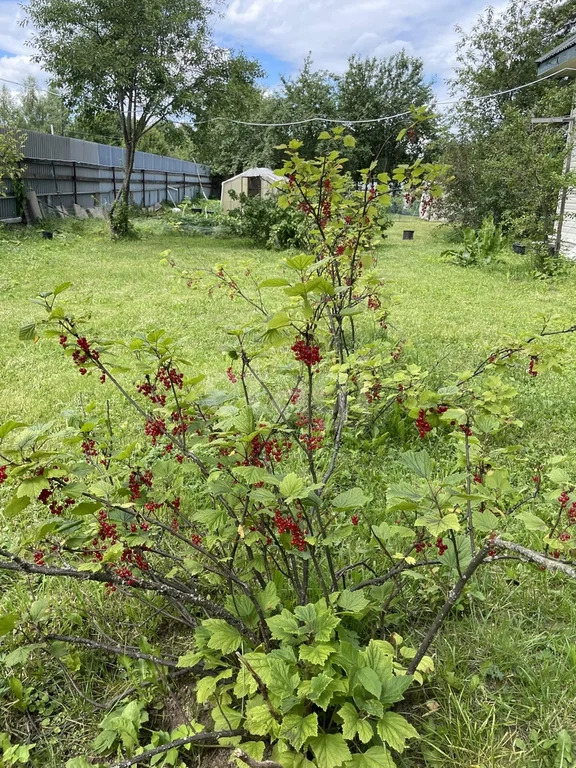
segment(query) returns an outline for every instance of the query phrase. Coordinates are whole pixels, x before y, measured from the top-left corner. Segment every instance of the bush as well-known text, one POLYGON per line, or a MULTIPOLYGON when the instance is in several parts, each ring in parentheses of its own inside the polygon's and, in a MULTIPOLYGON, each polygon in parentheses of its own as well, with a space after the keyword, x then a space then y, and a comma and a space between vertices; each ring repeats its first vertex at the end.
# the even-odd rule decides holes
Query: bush
POLYGON ((239 201, 240 207, 231 211, 229 215, 229 224, 238 235, 251 239, 254 243, 267 248, 285 249, 290 248, 305 248, 307 241, 307 219, 301 212, 279 208, 275 195, 248 197, 244 193, 237 195, 233 190, 230 194, 232 198, 239 201))
POLYGON ((488 217, 483 220, 482 227, 477 231, 465 226, 462 231, 462 238, 463 244, 461 248, 445 250, 442 256, 451 258, 458 266, 472 266, 487 265, 497 258, 504 246, 504 240, 501 228, 495 225, 492 217, 488 217))
MULTIPOLYGON (((380 239, 379 219, 391 200, 372 186, 371 171, 365 171, 363 188, 349 193, 339 153, 308 161, 299 156, 299 141, 288 145, 279 207, 300 209, 308 218, 310 252, 286 258, 284 276, 261 280, 250 274, 252 291, 226 265, 180 274, 191 286, 222 287, 251 306, 254 314, 228 333, 227 389, 213 389, 182 359, 176 342, 163 329, 137 335, 129 342, 101 337, 59 303, 68 283, 38 296, 45 319, 21 330, 22 339, 36 340, 41 330, 56 340, 80 376, 95 376, 121 394, 135 421, 135 433, 108 408, 91 404, 62 428, 53 423, 29 426, 11 420, 0 427, 0 483, 13 489, 3 513, 23 525, 0 548, 0 572, 95 585, 77 618, 58 616, 58 607, 41 595, 30 606, 6 606, 0 628, 13 649, 2 658, 11 675, 8 694, 16 712, 28 715, 44 662, 91 681, 93 668, 80 662, 77 648, 119 657, 130 688, 116 692, 88 753, 120 759, 123 767, 152 758, 155 765, 184 765, 187 748, 205 745, 233 749, 236 760, 258 768, 264 755, 282 768, 392 767, 417 731, 397 708, 411 685, 419 686, 434 669, 428 648, 480 567, 490 573, 511 558, 575 577, 570 527, 576 518, 576 500, 561 457, 541 458, 538 468, 523 466, 501 436, 520 425, 514 414, 515 390, 507 375, 519 368, 533 378, 558 365, 557 331, 548 329, 496 349, 473 370, 434 384, 429 373, 404 358, 402 341, 390 332, 386 294, 374 251, 380 239), (393 478, 382 468, 383 491, 375 499, 346 479, 340 461, 348 446, 392 424, 403 424, 402 476, 393 478), (166 699, 185 673, 196 678, 195 699, 208 707, 211 719, 189 712, 179 726, 162 730, 152 718, 160 696, 166 699), (126 637, 145 615, 163 621, 162 641, 126 637), (101 639, 96 629, 107 599, 116 610, 115 636, 101 639), (433 437, 442 443, 447 465, 435 462, 423 446, 433 437), (416 630, 409 617, 415 600, 420 623, 416 630), (399 634, 405 629, 413 633, 413 645, 399 634), (377 338, 366 344, 366 328, 377 338), (57 632, 59 617, 69 629, 57 632)), ((414 189, 431 186, 443 169, 420 163, 394 173, 414 189)), ((337 128, 328 138, 350 147, 354 140, 337 128)), ((95 758, 74 757, 66 768, 86 768, 95 758)), ((2 749, 13 749, 11 739, 3 737, 2 749)))

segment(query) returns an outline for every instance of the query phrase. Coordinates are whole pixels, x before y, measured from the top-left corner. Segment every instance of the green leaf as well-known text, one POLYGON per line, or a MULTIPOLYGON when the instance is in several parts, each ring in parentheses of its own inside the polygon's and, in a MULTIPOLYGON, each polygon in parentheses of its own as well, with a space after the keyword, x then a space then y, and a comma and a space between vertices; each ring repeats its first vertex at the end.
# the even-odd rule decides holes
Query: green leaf
POLYGON ((528 511, 524 511, 516 516, 523 523, 527 530, 532 531, 548 532, 549 528, 548 524, 538 516, 528 511))
POLYGON ((299 649, 299 655, 300 659, 314 665, 324 665, 327 660, 335 651, 334 645, 328 644, 316 644, 314 645, 301 645, 299 649))
POLYGON ((434 465, 432 460, 427 451, 424 450, 419 452, 409 451, 402 454, 401 459, 405 466, 413 473, 422 478, 430 478, 434 465))
POLYGON ((403 699, 405 691, 409 688, 413 681, 413 677, 409 675, 400 675, 396 676, 388 676, 382 680, 382 692, 380 698, 381 703, 385 705, 392 705, 403 699))
POLYGON ((5 438, 8 434, 14 430, 28 425, 23 422, 18 422, 13 420, 9 420, 0 426, 0 439, 5 438))
POLYGON ((36 323, 32 323, 27 325, 23 326, 19 329, 19 340, 24 341, 37 341, 38 337, 36 329, 36 323))
POLYGON ((58 285, 54 288, 52 292, 55 297, 65 291, 72 286, 72 282, 65 282, 58 285))
POLYGON ((332 137, 330 133, 326 131, 323 131, 319 134, 318 139, 321 140, 330 140, 332 137))
POLYGON ((344 136, 343 141, 344 146, 348 148, 354 148, 356 145, 356 140, 352 135, 348 134, 344 136))
POLYGON ((438 536, 448 530, 459 531, 461 526, 457 516, 455 513, 451 513, 439 519, 435 517, 429 516, 418 517, 413 525, 418 526, 423 526, 434 536, 438 536))
POLYGON ((318 768, 337 768, 347 762, 351 759, 351 754, 342 735, 340 734, 324 734, 311 739, 310 744, 316 758, 318 768))
POLYGON ((363 688, 377 698, 380 698, 382 686, 379 676, 374 670, 369 667, 363 667, 358 670, 355 677, 356 681, 361 684, 363 688))
POLYGON ((279 492, 287 499, 298 499, 304 488, 304 481, 294 473, 289 473, 282 481, 279 486, 279 492))
POLYGON ((368 743, 374 737, 373 729, 370 723, 360 717, 358 711, 350 702, 346 702, 338 711, 338 715, 342 718, 343 722, 342 730, 344 738, 351 741, 355 739, 357 734, 362 743, 368 743))
POLYGON ((246 718, 246 728, 252 735, 261 736, 266 736, 272 734, 277 730, 278 724, 276 720, 272 714, 268 705, 264 704, 252 707, 247 711, 246 718))
POLYGON ((389 642, 379 640, 371 639, 366 649, 361 652, 361 657, 364 661, 367 667, 371 668, 377 675, 380 681, 382 681, 392 674, 394 649, 389 642))
POLYGON ((210 619, 202 622, 202 626, 210 632, 210 638, 208 642, 208 647, 220 651, 225 654, 233 652, 239 648, 242 642, 242 637, 239 631, 224 620, 220 619, 210 619))
POLYGON ((19 618, 17 614, 5 614, 0 617, 0 637, 8 634, 13 631, 16 626, 17 622, 19 618))
POLYGON ((369 604, 369 600, 364 595, 363 590, 358 590, 353 592, 349 590, 345 590, 338 596, 338 606, 342 608, 347 613, 354 614, 362 612, 369 604))
POLYGON ((203 658, 203 654, 200 652, 196 652, 192 651, 188 653, 179 657, 177 661, 177 668, 188 668, 196 666, 203 658))
POLYGON ((289 286, 290 282, 284 278, 271 278, 263 281, 259 284, 258 288, 275 287, 280 287, 289 286))
POLYGON ((279 312, 272 317, 268 322, 267 326, 269 330, 273 330, 285 327, 291 325, 291 319, 287 312, 279 312))
POLYGON ((263 592, 258 595, 258 601, 261 607, 265 611, 270 611, 274 609, 278 606, 280 599, 278 595, 276 586, 273 582, 269 582, 266 586, 263 592))
POLYGON ((16 496, 7 504, 3 511, 4 514, 7 519, 13 518, 26 508, 31 502, 29 496, 22 496, 20 497, 16 496))
POLYGON ((377 722, 377 732, 381 739, 393 749, 401 753, 405 750, 406 739, 417 738, 418 734, 415 728, 402 716, 394 712, 384 712, 384 716, 377 722))
POLYGON ((298 622, 292 613, 285 608, 281 614, 265 619, 270 631, 273 639, 280 640, 289 641, 293 639, 294 635, 298 634, 298 622))
POLYGON ((339 494, 332 500, 332 504, 335 508, 343 510, 352 510, 363 506, 370 501, 370 497, 366 497, 361 488, 356 487, 339 494))
POLYGON ((198 703, 204 703, 215 693, 217 686, 217 682, 216 677, 209 676, 201 679, 197 682, 196 689, 196 699, 198 703))
POLYGON ((500 524, 500 519, 490 510, 486 509, 482 512, 478 510, 473 510, 472 519, 474 529, 481 532, 490 532, 496 530, 500 524))
POLYGON ((312 713, 305 717, 297 714, 289 714, 285 716, 282 722, 280 733, 298 752, 310 738, 318 736, 318 717, 316 713, 312 713))
POLYGON ((396 768, 396 764, 393 759, 389 751, 384 746, 375 746, 360 754, 354 754, 349 768, 396 768))

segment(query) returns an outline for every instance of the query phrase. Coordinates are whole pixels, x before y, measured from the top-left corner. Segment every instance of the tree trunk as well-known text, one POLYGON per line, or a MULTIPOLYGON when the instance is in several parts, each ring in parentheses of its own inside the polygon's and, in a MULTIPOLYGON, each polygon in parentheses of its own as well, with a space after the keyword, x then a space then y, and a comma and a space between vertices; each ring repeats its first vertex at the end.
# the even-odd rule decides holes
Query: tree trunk
POLYGON ((135 140, 131 140, 126 147, 126 151, 123 181, 117 196, 112 206, 110 213, 110 226, 112 238, 119 239, 131 236, 134 232, 129 216, 130 204, 130 189, 134 163, 135 158, 136 144, 135 140))

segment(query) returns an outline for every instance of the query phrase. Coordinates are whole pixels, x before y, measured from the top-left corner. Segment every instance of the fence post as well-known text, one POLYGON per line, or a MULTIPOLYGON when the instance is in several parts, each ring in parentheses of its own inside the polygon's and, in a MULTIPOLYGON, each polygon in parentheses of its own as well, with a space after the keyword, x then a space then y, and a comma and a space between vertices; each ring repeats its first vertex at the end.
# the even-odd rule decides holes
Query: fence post
POLYGON ((145 169, 142 169, 142 205, 143 209, 147 205, 146 200, 146 182, 145 169))
POLYGON ((186 174, 184 171, 183 176, 183 199, 187 198, 186 197, 186 174))
POLYGON ((117 190, 116 173, 115 168, 113 165, 111 168, 112 171, 113 187, 114 200, 116 200, 117 194, 117 190))
POLYGON ((168 192, 168 173, 166 170, 165 175, 165 199, 167 202, 169 197, 168 192))
POLYGON ((74 203, 78 205, 77 183, 77 166, 76 162, 73 162, 73 183, 74 203))

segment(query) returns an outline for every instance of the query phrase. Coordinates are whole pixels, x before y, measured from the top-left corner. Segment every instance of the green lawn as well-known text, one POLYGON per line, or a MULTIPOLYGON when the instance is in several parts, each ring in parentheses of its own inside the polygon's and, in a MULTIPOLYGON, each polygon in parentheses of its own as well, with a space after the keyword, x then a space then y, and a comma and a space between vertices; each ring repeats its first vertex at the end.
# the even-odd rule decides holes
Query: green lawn
MULTIPOLYGON (((0 239, 0 291, 0 419, 47 420, 79 402, 81 384, 84 405, 91 395, 104 396, 96 377, 81 379, 55 343, 42 339, 35 345, 18 341, 18 328, 43 314, 41 308, 27 302, 36 293, 68 280, 74 284, 65 301, 78 314, 90 314, 99 334, 127 338, 143 328, 161 327, 182 338, 183 352, 195 370, 221 378, 228 364, 221 350, 224 329, 243 317, 244 306, 220 293, 188 288, 175 269, 162 265, 160 254, 168 248, 180 267, 191 267, 200 260, 207 263, 256 261, 262 274, 280 271, 282 254, 257 250, 244 241, 181 237, 159 221, 142 222, 140 241, 110 244, 104 225, 94 222, 69 227, 50 242, 33 233, 0 239)), ((533 571, 522 585, 503 577, 495 592, 485 592, 482 580, 459 618, 451 619, 437 645, 439 673, 420 699, 410 703, 423 739, 421 746, 426 763, 418 750, 402 766, 503 768, 507 766, 565 768, 576 765, 568 750, 565 728, 576 741, 576 594, 573 586, 533 571)), ((542 315, 555 316, 554 327, 570 326, 576 319, 576 270, 572 269, 559 281, 536 280, 525 257, 509 255, 504 261, 485 268, 462 269, 439 258, 447 243, 447 231, 437 225, 405 219, 395 224, 382 250, 380 264, 395 300, 391 321, 407 341, 408 358, 426 367, 435 366, 435 376, 469 367, 487 355, 507 334, 531 333, 542 326, 542 315), (417 231, 413 242, 402 241, 402 230, 406 222, 417 231)), ((573 434, 576 427, 576 339, 566 338, 565 375, 551 374, 541 380, 517 376, 523 429, 517 439, 550 453, 573 452, 573 434)), ((356 468, 376 492, 392 447, 369 454, 356 468)))

